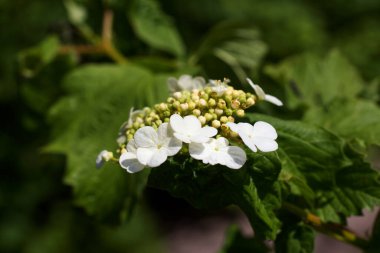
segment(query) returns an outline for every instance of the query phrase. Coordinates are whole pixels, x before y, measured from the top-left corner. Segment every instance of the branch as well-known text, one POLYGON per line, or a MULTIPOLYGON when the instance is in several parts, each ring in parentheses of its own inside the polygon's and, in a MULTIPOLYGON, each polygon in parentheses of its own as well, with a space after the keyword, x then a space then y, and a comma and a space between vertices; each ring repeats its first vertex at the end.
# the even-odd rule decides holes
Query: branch
POLYGON ((322 221, 319 217, 292 204, 285 202, 283 204, 283 208, 293 214, 303 219, 305 223, 313 227, 317 231, 339 240, 357 247, 361 249, 366 249, 370 243, 366 239, 362 238, 354 233, 354 232, 346 228, 340 224, 330 222, 326 223, 322 221))
POLYGON ((101 39, 97 38, 94 40, 89 40, 89 42, 100 41, 93 45, 64 45, 59 48, 59 53, 66 54, 73 51, 79 55, 84 54, 105 54, 116 62, 122 64, 128 63, 128 61, 114 46, 112 42, 113 13, 111 9, 105 9, 103 16, 103 22, 101 39))

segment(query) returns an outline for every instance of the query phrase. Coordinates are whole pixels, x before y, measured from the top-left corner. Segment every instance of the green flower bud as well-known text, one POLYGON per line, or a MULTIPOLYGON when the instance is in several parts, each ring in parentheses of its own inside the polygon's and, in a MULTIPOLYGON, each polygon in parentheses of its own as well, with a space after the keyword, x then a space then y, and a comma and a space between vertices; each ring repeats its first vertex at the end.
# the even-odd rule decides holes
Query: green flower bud
POLYGON ((255 104, 255 101, 253 97, 249 97, 246 101, 247 107, 249 107, 255 104))
POLYGON ((231 107, 234 109, 238 109, 240 106, 240 102, 239 101, 235 99, 235 101, 234 99, 231 103, 231 107))
POLYGON ((222 99, 219 99, 218 102, 218 108, 223 109, 227 108, 226 107, 226 101, 222 99))
POLYGON ((168 109, 168 108, 167 104, 163 103, 160 103, 159 105, 159 109, 162 111, 164 111, 168 109))
POLYGON ((167 123, 170 121, 170 118, 164 118, 164 122, 167 123))
POLYGON ((200 116, 201 115, 201 111, 198 109, 194 109, 192 112, 192 114, 196 116, 200 116))
POLYGON ((207 111, 212 114, 215 113, 215 109, 213 108, 211 108, 207 111))
POLYGON ((172 97, 170 97, 167 99, 167 103, 171 104, 176 100, 172 97))
POLYGON ((244 110, 240 109, 239 108, 236 112, 236 115, 239 117, 244 117, 245 113, 244 110))
POLYGON ((170 111, 168 110, 169 111, 164 111, 163 114, 164 117, 170 117, 171 115, 170 111))
POLYGON ((215 99, 211 98, 208 100, 208 105, 211 107, 215 107, 216 103, 215 99))
POLYGON ((205 99, 200 99, 199 101, 199 105, 202 109, 203 108, 207 106, 207 103, 205 99))
POLYGON ((188 102, 188 109, 190 110, 194 110, 196 106, 196 105, 193 101, 189 101, 191 102, 188 102))
POLYGON ((180 99, 182 97, 182 93, 180 92, 175 92, 174 94, 173 92, 173 97, 177 99, 180 99))
POLYGON ((180 106, 180 102, 179 101, 175 101, 174 103, 173 101, 173 107, 177 110, 179 110, 180 106))
POLYGON ((231 109, 227 109, 226 108, 225 113, 227 116, 231 116, 233 114, 233 110, 231 109))
POLYGON ((228 121, 234 123, 232 122, 236 122, 235 121, 234 117, 230 116, 228 116, 228 121))
POLYGON ((189 105, 186 103, 184 103, 180 105, 181 111, 183 112, 188 110, 189 109, 189 105))
POLYGON ((223 123, 227 123, 228 121, 228 117, 227 116, 224 116, 220 117, 220 122, 223 123))
POLYGON ((218 117, 219 116, 223 115, 224 111, 221 109, 217 108, 215 109, 215 113, 218 117))
POLYGON ((216 120, 213 120, 212 123, 212 127, 217 128, 219 128, 221 125, 220 121, 216 120))
POLYGON ((201 116, 198 117, 198 119, 201 123, 203 126, 206 122, 206 118, 205 117, 201 115, 201 116))
POLYGON ((213 115, 210 113, 206 113, 204 116, 206 120, 207 121, 211 121, 213 119, 213 115))

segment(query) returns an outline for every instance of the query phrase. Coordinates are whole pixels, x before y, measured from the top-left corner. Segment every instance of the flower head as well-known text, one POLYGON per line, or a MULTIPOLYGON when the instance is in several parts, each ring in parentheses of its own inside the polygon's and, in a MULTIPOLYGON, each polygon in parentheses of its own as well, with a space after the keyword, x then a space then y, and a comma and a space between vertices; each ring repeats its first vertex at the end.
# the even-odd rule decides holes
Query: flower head
POLYGON ((260 100, 264 100, 274 104, 278 106, 282 106, 283 105, 282 101, 277 98, 277 97, 270 95, 266 94, 262 88, 258 85, 253 83, 248 77, 247 80, 248 82, 254 90, 256 94, 260 100))
POLYGON ((130 140, 132 141, 129 141, 127 146, 127 150, 123 152, 119 159, 119 163, 121 167, 125 169, 130 173, 135 173, 141 171, 145 166, 138 161, 137 156, 137 148, 134 140, 130 140))
POLYGON ((252 151, 256 152, 258 148, 261 152, 269 152, 274 151, 278 149, 278 145, 276 141, 275 141, 277 137, 277 133, 273 126, 268 123, 261 121, 257 121, 253 126, 248 123, 227 123, 227 127, 228 125, 234 133, 235 131, 240 136, 243 141, 252 151))
POLYGON ((202 89, 205 85, 206 83, 204 78, 200 77, 194 77, 194 78, 189 75, 181 75, 178 80, 174 77, 170 77, 167 82, 168 84, 169 89, 172 93, 180 91, 188 90, 190 91, 194 89, 202 89))
POLYGON ((196 116, 192 115, 186 116, 183 118, 177 114, 173 114, 170 118, 170 125, 174 132, 174 136, 185 143, 189 143, 193 142, 200 143, 207 142, 209 139, 217 134, 217 129, 208 126, 202 127, 200 122, 196 116))
POLYGON ((211 139, 206 143, 190 143, 189 148, 190 155, 194 158, 198 160, 202 160, 203 163, 212 165, 219 164, 226 166, 233 169, 238 169, 242 167, 245 163, 247 158, 244 150, 239 147, 235 146, 228 146, 229 143, 227 139, 223 137, 219 137, 218 139, 211 139))
POLYGON ((134 136, 135 144, 137 148, 136 155, 139 162, 144 165, 151 167, 156 167, 160 165, 165 162, 168 156, 172 156, 179 152, 182 146, 182 142, 173 136, 172 131, 167 123, 162 123, 159 127, 157 131, 152 127, 148 126, 143 127, 136 131, 134 136))

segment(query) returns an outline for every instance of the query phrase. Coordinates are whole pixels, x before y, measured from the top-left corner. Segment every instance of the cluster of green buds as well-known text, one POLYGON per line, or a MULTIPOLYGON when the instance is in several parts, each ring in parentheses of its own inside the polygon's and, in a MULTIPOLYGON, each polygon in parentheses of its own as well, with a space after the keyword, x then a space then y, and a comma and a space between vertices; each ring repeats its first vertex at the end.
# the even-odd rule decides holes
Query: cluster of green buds
POLYGON ((242 90, 237 90, 230 86, 228 78, 223 80, 212 81, 201 88, 196 88, 189 90, 176 91, 164 102, 156 104, 151 108, 147 107, 141 110, 135 111, 131 111, 129 121, 124 124, 120 130, 118 142, 121 147, 131 140, 138 129, 145 126, 150 126, 156 129, 164 122, 169 122, 170 116, 174 114, 178 114, 182 116, 192 115, 196 116, 203 126, 209 125, 217 129, 220 135, 227 137, 237 134, 228 130, 227 122, 235 122, 235 117, 244 117, 246 109, 256 104, 257 96, 242 90))

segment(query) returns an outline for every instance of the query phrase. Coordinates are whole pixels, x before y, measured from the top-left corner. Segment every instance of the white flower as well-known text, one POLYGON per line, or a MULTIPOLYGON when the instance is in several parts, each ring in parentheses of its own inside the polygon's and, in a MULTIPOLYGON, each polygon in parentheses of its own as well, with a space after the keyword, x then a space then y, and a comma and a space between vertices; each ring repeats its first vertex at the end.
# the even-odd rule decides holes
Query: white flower
POLYGON ((132 140, 128 142, 127 149, 127 151, 123 153, 122 154, 119 159, 119 163, 121 167, 127 170, 127 172, 131 173, 135 173, 141 171, 145 166, 138 161, 136 152, 137 152, 135 141, 132 138, 132 140))
POLYGON ((167 82, 169 89, 172 93, 179 91, 189 90, 190 91, 194 89, 203 89, 206 83, 204 78, 202 77, 195 77, 193 78, 189 75, 181 75, 178 80, 174 77, 170 77, 167 82))
POLYGON ((219 80, 209 80, 210 86, 212 91, 217 93, 217 96, 220 96, 224 94, 224 93, 228 88, 229 87, 225 84, 229 82, 228 78, 227 80, 226 78, 223 82, 219 80))
POLYGON ((212 164, 210 165, 220 164, 228 167, 232 169, 239 169, 245 164, 246 160, 246 155, 243 149, 239 147, 235 146, 228 146, 229 143, 227 139, 223 137, 219 137, 218 139, 210 139, 210 141, 206 143, 190 143, 189 148, 189 152, 192 157, 196 159, 201 160, 206 164, 212 164))
POLYGON ((281 100, 280 100, 276 97, 271 95, 265 94, 265 93, 262 88, 258 85, 254 84, 248 77, 247 80, 248 82, 254 90, 256 94, 260 100, 264 100, 274 104, 278 106, 282 106, 283 104, 281 100))
POLYGON ((217 129, 212 127, 206 126, 202 128, 201 124, 197 117, 193 115, 186 116, 183 118, 177 114, 173 114, 170 118, 170 125, 174 132, 174 136, 185 143, 189 143, 193 142, 200 143, 207 142, 209 139, 217 134, 217 129))
POLYGON ((273 126, 268 123, 261 121, 257 121, 253 126, 248 123, 227 123, 231 130, 239 134, 239 135, 243 141, 252 151, 256 152, 258 148, 261 152, 269 152, 274 151, 278 149, 278 145, 275 140, 277 137, 277 133, 273 126))
POLYGON ((168 156, 172 156, 179 152, 182 146, 182 142, 176 138, 172 136, 172 131, 167 123, 164 123, 159 126, 157 132, 153 127, 147 126, 141 128, 136 131, 134 138, 137 149, 136 153, 138 161, 142 164, 151 167, 156 167, 160 165, 165 162, 168 156))
POLYGON ((109 151, 105 150, 102 150, 98 155, 96 159, 96 167, 99 168, 103 166, 104 162, 106 162, 112 159, 113 157, 113 153, 109 151))

